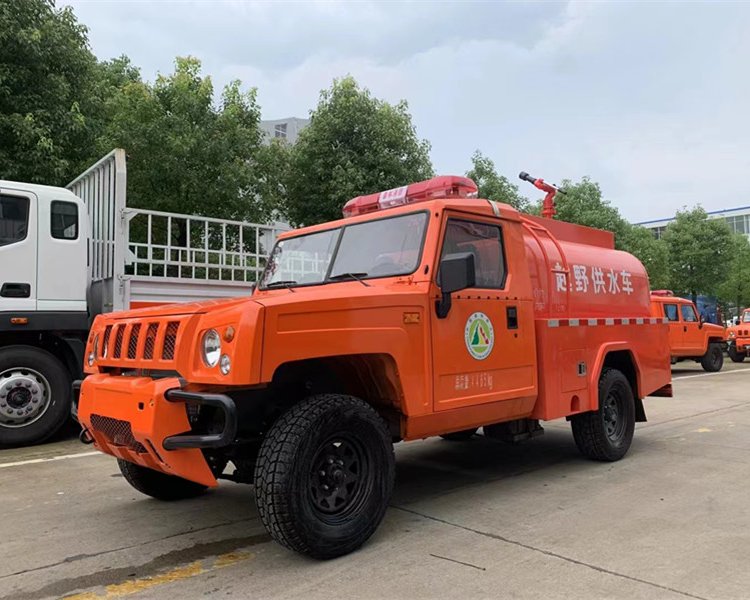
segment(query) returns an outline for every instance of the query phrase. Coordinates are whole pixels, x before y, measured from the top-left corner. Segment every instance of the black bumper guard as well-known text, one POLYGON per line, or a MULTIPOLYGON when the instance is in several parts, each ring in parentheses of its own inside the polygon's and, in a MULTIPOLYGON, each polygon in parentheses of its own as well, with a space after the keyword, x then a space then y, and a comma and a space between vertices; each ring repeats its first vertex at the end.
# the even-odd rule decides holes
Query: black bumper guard
POLYGON ((180 389, 169 389, 165 394, 165 398, 170 402, 181 402, 211 406, 221 409, 224 414, 224 429, 218 434, 182 434, 166 437, 163 442, 164 449, 168 451, 173 450, 191 448, 215 448, 224 447, 234 442, 237 433, 238 425, 237 409, 233 400, 226 395, 218 394, 187 392, 180 389))

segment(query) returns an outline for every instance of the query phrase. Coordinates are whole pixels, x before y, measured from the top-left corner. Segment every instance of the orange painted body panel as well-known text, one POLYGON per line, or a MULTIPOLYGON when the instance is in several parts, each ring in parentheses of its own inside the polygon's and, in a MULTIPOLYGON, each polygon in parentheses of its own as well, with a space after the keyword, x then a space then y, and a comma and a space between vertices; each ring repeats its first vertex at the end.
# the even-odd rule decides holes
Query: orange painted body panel
POLYGON ((725 340, 727 334, 724 327, 710 323, 700 323, 698 312, 692 301, 683 298, 667 295, 651 295, 651 313, 653 317, 664 318, 668 322, 670 353, 672 357, 679 358, 686 357, 693 358, 700 357, 707 353, 709 342, 725 340), (685 319, 684 311, 692 315, 695 320, 691 321, 685 319))
MULTIPOLYGON (((176 370, 191 389, 226 391, 267 386, 282 366, 299 361, 341 356, 377 356, 396 396, 391 402, 400 420, 401 437, 408 440, 520 418, 554 419, 597 408, 598 377, 608 351, 628 352, 636 363, 637 397, 646 396, 670 383, 667 325, 651 317, 648 279, 644 268, 633 256, 613 249, 612 234, 574 225, 523 216, 509 206, 476 199, 429 200, 282 234, 281 239, 394 215, 428 211, 429 217, 421 258, 412 275, 339 282, 255 291, 250 298, 152 308, 97 317, 91 332, 87 356, 97 335, 101 345, 96 364, 86 372, 98 374, 86 381, 79 411, 87 428, 94 412, 133 423, 135 439, 148 438, 167 465, 156 459, 147 444, 149 466, 198 481, 207 468, 200 453, 190 455, 203 466, 186 466, 183 451, 162 452, 163 437, 185 427, 184 412, 178 417, 162 398, 165 384, 142 377, 122 377, 123 371, 176 370), (452 308, 445 319, 437 318, 435 306, 441 294, 436 278, 446 226, 449 218, 500 227, 506 275, 502 289, 474 287, 452 294, 452 308), (233 366, 228 376, 204 365, 200 357, 201 336, 212 327, 224 336, 230 326, 236 333, 224 346, 233 366), (171 322, 179 323, 172 360, 153 355, 163 351, 171 322), (154 398, 158 409, 146 417, 127 396, 154 398), (154 349, 149 355, 142 333, 156 323, 154 349), (140 325, 132 358, 126 354, 135 325, 140 325), (100 342, 110 327, 106 358, 100 342), (123 326, 120 352, 116 357, 117 331, 123 326), (481 335, 484 342, 475 347, 469 338, 481 335)), ((480 241, 473 247, 479 262, 492 258, 480 241)), ((97 434, 97 446, 112 453, 122 452, 97 434)))

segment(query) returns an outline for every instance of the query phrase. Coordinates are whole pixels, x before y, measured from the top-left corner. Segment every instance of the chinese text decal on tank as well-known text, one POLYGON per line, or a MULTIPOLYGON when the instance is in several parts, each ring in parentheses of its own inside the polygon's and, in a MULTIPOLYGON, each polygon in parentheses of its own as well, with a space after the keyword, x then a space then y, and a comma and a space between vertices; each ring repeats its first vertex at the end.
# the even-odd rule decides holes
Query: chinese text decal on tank
POLYGON ((579 265, 572 265, 574 282, 568 282, 567 275, 563 270, 562 266, 558 262, 553 269, 556 281, 556 291, 573 291, 587 293, 592 290, 594 294, 615 295, 623 294, 631 295, 634 291, 630 272, 623 270, 619 271, 595 266, 579 265))
POLYGON ((494 330, 491 322, 488 316, 481 312, 474 312, 467 320, 465 330, 465 343, 468 351, 472 357, 478 360, 483 360, 491 353, 494 343, 494 330))

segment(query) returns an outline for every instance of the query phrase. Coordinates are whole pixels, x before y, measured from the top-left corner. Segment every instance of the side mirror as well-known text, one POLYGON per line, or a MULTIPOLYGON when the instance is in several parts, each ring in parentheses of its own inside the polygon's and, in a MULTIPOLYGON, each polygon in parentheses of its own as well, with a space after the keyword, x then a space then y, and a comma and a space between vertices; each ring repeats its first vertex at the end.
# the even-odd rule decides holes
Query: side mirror
POLYGON ((436 302, 436 308, 437 318, 446 318, 451 308, 451 293, 475 286, 476 280, 475 260, 473 253, 466 252, 447 255, 441 260, 439 270, 439 283, 442 295, 441 299, 436 302))

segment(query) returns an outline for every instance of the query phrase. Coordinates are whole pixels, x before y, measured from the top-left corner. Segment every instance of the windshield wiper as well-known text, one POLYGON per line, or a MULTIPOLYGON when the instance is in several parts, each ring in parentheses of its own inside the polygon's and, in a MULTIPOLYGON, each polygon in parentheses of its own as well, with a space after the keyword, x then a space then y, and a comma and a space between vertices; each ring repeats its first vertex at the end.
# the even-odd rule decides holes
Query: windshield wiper
POLYGON ((264 285, 265 289, 270 289, 278 287, 283 287, 290 290, 292 292, 296 291, 290 287, 298 283, 294 280, 283 280, 281 281, 277 281, 264 285))
POLYGON ((344 279, 350 279, 358 281, 365 287, 369 287, 371 286, 360 278, 365 277, 369 274, 365 272, 346 272, 331 276, 328 278, 330 281, 334 281, 344 279))

